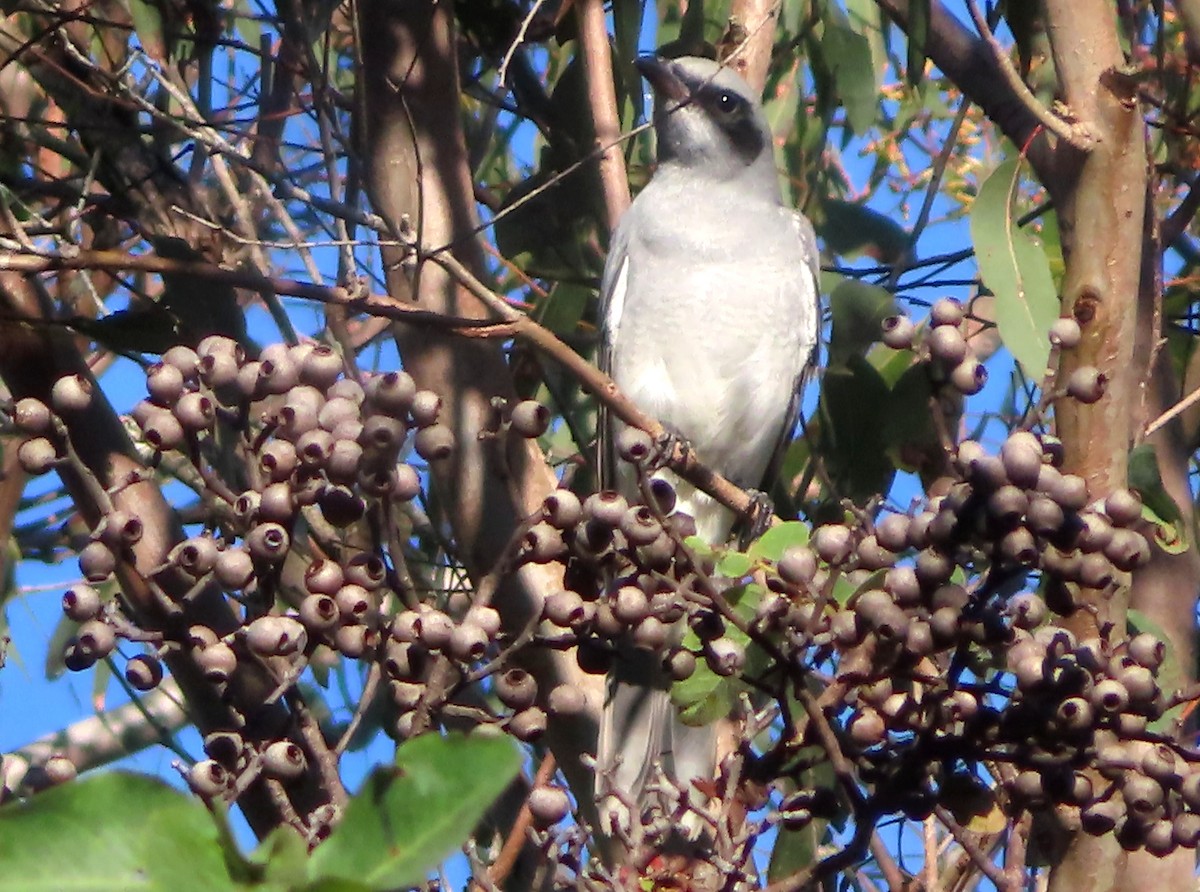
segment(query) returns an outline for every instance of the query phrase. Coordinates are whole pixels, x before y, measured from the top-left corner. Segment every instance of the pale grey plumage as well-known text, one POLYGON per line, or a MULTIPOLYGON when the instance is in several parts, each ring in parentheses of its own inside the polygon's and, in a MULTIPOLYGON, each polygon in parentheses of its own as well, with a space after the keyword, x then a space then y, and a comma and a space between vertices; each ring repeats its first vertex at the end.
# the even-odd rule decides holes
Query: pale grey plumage
MULTIPOLYGON (((689 442, 701 460, 742 487, 759 487, 797 420, 801 380, 813 359, 818 330, 818 256, 812 227, 804 216, 783 205, 768 126, 757 96, 737 73, 702 58, 639 61, 656 94, 657 172, 621 220, 614 234, 601 285, 601 366, 636 404, 689 442)), ((684 790, 693 779, 710 780, 716 768, 713 729, 683 726, 668 699, 669 681, 654 657, 632 650, 620 655, 610 676, 597 757, 600 793, 614 792, 633 803, 644 803, 646 784, 658 767, 684 790)), ((698 533, 710 542, 723 543, 735 522, 731 513, 669 472, 659 472, 677 487, 679 509, 695 517, 698 533)), ((601 418, 600 459, 602 484, 634 494, 634 476, 611 453, 615 423, 601 418)))

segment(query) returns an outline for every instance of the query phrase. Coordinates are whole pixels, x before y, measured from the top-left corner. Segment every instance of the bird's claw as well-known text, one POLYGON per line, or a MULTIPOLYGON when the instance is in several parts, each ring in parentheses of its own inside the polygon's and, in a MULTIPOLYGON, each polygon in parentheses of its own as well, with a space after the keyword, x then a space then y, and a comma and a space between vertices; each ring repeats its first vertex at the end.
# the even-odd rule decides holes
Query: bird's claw
POLYGON ((751 489, 746 491, 750 499, 750 504, 744 515, 745 522, 743 531, 740 538, 740 545, 744 549, 769 529, 774 515, 774 504, 768 494, 758 490, 751 489))
POLYGON ((671 430, 665 429, 662 434, 655 438, 655 451, 646 464, 647 473, 652 474, 667 467, 678 449, 686 458, 690 453, 690 446, 685 438, 671 430))

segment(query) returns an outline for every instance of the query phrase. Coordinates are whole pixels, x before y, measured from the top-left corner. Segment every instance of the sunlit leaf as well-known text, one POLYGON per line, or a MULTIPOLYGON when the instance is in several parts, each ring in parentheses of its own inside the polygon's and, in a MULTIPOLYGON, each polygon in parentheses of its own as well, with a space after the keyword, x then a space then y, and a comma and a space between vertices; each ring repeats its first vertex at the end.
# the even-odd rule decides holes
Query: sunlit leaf
POLYGON ((1001 338, 1028 377, 1039 382, 1045 374, 1050 348, 1048 331, 1059 314, 1059 304, 1046 256, 1036 240, 1017 225, 1016 197, 1019 185, 1020 157, 1012 157, 996 168, 982 185, 970 214, 970 229, 983 282, 995 295, 995 315, 1001 338))

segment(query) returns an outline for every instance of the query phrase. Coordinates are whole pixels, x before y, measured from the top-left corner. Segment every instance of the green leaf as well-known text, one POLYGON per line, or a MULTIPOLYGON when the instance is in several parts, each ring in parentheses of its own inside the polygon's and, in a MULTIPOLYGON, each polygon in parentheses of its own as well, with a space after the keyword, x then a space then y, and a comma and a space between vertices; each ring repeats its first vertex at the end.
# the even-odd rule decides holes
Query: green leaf
POLYGON ((822 220, 818 219, 815 224, 828 249, 839 255, 848 256, 864 254, 885 263, 894 263, 908 256, 910 247, 910 235, 904 228, 890 217, 859 203, 826 198, 820 206, 822 220))
POLYGON ((1139 494, 1143 503, 1142 517, 1155 526, 1154 544, 1169 554, 1180 554, 1187 550, 1188 544, 1183 518, 1178 506, 1165 489, 1161 476, 1155 448, 1152 444, 1144 443, 1131 450, 1128 460, 1127 471, 1128 486, 1139 494))
POLYGON ((738 689, 733 679, 716 675, 702 659, 691 676, 672 685, 670 694, 672 703, 678 708, 681 721, 690 726, 701 726, 709 724, 729 714, 735 704, 738 689))
POLYGON ((314 880, 337 879, 360 883, 379 891, 417 883, 464 843, 488 808, 520 770, 520 753, 509 738, 478 735, 467 737, 453 733, 444 737, 429 733, 407 742, 397 750, 395 766, 376 769, 347 806, 341 823, 309 860, 309 877, 314 880))
POLYGON ((738 579, 750 572, 753 564, 752 560, 747 554, 731 549, 719 558, 716 564, 716 572, 722 576, 731 579, 738 579))
POLYGON ((822 418, 820 451, 835 489, 834 498, 848 498, 861 504, 878 493, 888 491, 895 469, 888 456, 884 428, 882 424, 891 396, 889 389, 877 370, 861 357, 852 356, 845 367, 830 367, 824 377, 820 408, 822 418))
POLYGON ((151 777, 123 772, 109 772, 82 779, 38 794, 29 800, 0 807, 0 892, 113 892, 216 892, 238 888, 228 874, 213 819, 197 801, 151 777))
POLYGON ((970 213, 970 228, 982 280, 995 295, 995 316, 1001 340, 1029 377, 1039 383, 1044 376, 1050 350, 1048 331, 1059 314, 1059 304, 1046 255, 1036 240, 1017 226, 1016 200, 1019 183, 1020 157, 1014 156, 997 167, 983 183, 970 213))
POLYGON ((861 355, 881 338, 883 321, 897 312, 894 299, 886 289, 854 279, 845 279, 833 289, 829 299, 832 321, 828 366, 844 364, 852 355, 861 355))
POLYGON ((823 39, 823 48, 832 70, 836 88, 846 113, 846 120, 854 134, 862 135, 873 125, 879 112, 879 97, 869 43, 867 39, 844 24, 827 22, 823 39))
POLYGON ((807 544, 809 540, 809 529, 807 524, 797 521, 790 521, 776 525, 769 529, 750 546, 748 553, 753 560, 777 562, 788 548, 807 544))

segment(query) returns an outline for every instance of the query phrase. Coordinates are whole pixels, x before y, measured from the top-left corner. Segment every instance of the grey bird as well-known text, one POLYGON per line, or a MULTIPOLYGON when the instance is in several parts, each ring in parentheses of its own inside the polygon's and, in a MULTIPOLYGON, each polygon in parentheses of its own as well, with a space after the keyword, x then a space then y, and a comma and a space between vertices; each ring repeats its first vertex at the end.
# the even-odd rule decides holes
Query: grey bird
MULTIPOLYGON (((616 227, 602 278, 600 364, 627 397, 692 446, 701 461, 743 488, 761 487, 791 435, 798 417, 802 380, 813 362, 819 327, 819 259, 813 229, 806 217, 784 204, 774 159, 772 135, 758 97, 736 72, 707 59, 688 57, 679 59, 641 58, 636 65, 654 89, 658 169, 616 227)), ((603 820, 629 825, 623 806, 645 807, 648 787, 659 771, 699 804, 705 800, 691 782, 713 780, 716 764, 715 730, 684 726, 669 699, 670 680, 655 655, 629 648, 619 653, 609 677, 597 756, 597 775, 603 820)), ((725 543, 736 517, 711 498, 664 469, 656 473, 676 487, 678 509, 694 517, 698 534, 713 544, 725 543)), ((635 471, 616 459, 613 448, 618 421, 601 417, 599 461, 602 486, 637 495, 635 471)))

